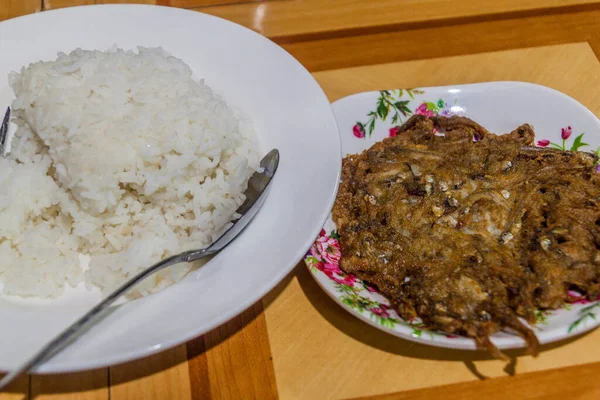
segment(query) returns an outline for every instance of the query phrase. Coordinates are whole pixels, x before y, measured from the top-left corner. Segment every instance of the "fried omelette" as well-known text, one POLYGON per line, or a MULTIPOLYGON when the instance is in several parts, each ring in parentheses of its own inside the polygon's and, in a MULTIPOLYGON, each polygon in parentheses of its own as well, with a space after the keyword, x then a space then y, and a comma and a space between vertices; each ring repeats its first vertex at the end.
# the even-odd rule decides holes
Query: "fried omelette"
POLYGON ((600 175, 595 173, 596 155, 589 153, 563 151, 533 147, 535 133, 530 125, 524 125, 507 134, 496 136, 471 120, 463 117, 429 117, 414 115, 401 127, 397 135, 377 143, 359 155, 349 155, 343 160, 342 179, 333 211, 333 217, 341 237, 342 256, 340 268, 374 285, 388 298, 401 317, 408 320, 418 317, 432 329, 471 337, 497 357, 504 358, 490 340, 490 334, 503 330, 523 336, 533 354, 539 345, 535 334, 520 318, 534 324, 537 310, 557 309, 566 304, 568 290, 573 289, 595 299, 600 293, 600 175))

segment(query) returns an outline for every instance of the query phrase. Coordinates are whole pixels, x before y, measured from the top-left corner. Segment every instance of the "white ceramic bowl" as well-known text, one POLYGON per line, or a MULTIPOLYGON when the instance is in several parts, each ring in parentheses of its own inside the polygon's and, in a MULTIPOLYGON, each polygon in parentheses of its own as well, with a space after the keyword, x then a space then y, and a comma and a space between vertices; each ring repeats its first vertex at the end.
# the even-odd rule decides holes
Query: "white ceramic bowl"
MULTIPOLYGON (((149 6, 113 5, 70 8, 40 13, 0 23, 0 105, 8 105, 14 97, 6 78, 9 72, 35 61, 54 59, 59 51, 68 52, 78 47, 86 49, 106 49, 114 45, 127 49, 159 46, 188 63, 197 77, 205 78, 208 85, 252 119, 264 154, 272 148, 280 149, 281 163, 266 202, 254 221, 230 247, 179 283, 154 295, 122 305, 78 341, 39 368, 37 372, 63 372, 99 367, 135 359, 173 346, 200 335, 230 319, 258 300, 287 274, 303 256, 318 233, 333 203, 340 169, 340 143, 335 119, 328 100, 316 82, 303 66, 277 45, 250 30, 218 18, 195 12, 172 8, 149 6)), ((74 293, 69 297, 54 301, 16 302, 5 299, 0 300, 0 370, 11 369, 86 310, 98 298, 88 293, 74 293)))

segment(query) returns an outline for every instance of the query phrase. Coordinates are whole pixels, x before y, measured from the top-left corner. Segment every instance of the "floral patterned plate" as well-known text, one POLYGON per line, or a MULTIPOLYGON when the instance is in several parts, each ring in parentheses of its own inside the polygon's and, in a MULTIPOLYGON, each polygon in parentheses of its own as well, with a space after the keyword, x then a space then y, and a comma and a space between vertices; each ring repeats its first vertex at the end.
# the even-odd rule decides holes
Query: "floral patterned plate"
MULTIPOLYGON (((520 82, 493 82, 487 83, 417 89, 388 90, 363 93, 344 98, 332 104, 340 131, 343 155, 360 152, 386 137, 395 135, 400 125, 413 114, 438 115, 466 115, 493 132, 507 132, 526 122, 534 125, 538 138, 537 145, 563 149, 598 152, 600 148, 600 121, 584 106, 566 95, 546 87, 520 82)), ((407 321, 401 319, 388 302, 376 289, 352 275, 346 274, 338 268, 341 252, 336 228, 330 215, 317 239, 306 256, 305 262, 314 278, 328 295, 354 316, 384 331, 409 340, 442 347, 475 350, 476 346, 472 339, 429 330, 419 319, 407 321)), ((583 333, 599 325, 600 301, 590 302, 575 292, 569 292, 570 299, 563 309, 538 313, 538 321, 534 327, 540 343, 548 343, 583 333)), ((502 332, 493 335, 492 340, 496 346, 502 349, 524 347, 525 343, 520 337, 502 332)))

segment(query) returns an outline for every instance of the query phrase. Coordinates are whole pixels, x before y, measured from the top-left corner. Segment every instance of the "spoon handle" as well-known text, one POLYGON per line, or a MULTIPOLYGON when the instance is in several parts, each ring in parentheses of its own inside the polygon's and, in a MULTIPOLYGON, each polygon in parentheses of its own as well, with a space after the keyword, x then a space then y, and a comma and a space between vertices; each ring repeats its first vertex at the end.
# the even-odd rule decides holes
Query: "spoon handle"
MULTIPOLYGON (((92 326, 106 315, 111 305, 121 296, 138 283, 153 274, 169 266, 185 261, 186 252, 165 259, 157 263, 136 275, 110 294, 103 300, 63 331, 57 336, 16 369, 9 373, 0 380, 0 391, 16 378, 57 353, 75 340, 84 333, 86 329, 92 326)), ((206 250, 202 256, 206 256, 213 253, 206 250)))

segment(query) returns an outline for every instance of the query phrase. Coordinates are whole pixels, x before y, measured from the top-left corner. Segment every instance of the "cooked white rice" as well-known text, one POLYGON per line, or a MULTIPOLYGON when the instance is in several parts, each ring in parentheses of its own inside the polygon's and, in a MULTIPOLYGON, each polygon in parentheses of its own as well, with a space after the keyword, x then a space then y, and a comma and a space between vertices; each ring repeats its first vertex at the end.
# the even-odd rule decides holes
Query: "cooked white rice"
MULTIPOLYGON (((257 144, 250 123, 244 121, 202 82, 194 81, 189 66, 160 49, 139 48, 137 52, 113 49, 106 52, 77 50, 67 55, 60 53, 56 61, 35 63, 8 77, 16 97, 13 106, 18 127, 9 159, 0 159, 0 277, 6 294, 39 297, 58 297, 68 284, 74 286, 82 282, 107 290, 160 259, 183 250, 207 246, 232 219, 234 212, 243 201, 248 178, 258 164, 257 144), (91 255, 90 269, 84 270, 80 265, 80 254, 91 255)), ((190 267, 183 265, 158 274, 139 287, 138 294, 144 294, 180 279, 190 267)))

